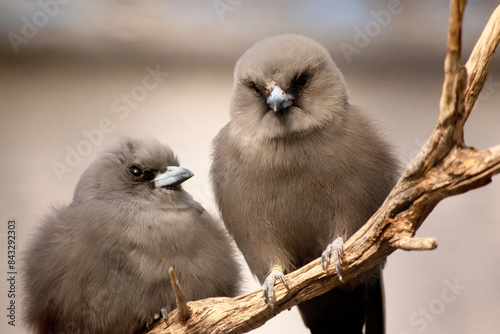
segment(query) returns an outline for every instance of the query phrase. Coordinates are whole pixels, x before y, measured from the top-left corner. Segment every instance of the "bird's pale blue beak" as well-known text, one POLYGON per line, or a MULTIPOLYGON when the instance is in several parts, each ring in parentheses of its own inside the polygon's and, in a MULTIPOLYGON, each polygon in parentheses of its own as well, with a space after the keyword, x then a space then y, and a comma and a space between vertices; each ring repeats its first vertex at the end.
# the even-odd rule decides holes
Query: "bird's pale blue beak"
POLYGON ((293 96, 290 94, 284 92, 279 86, 275 86, 271 93, 266 102, 272 110, 276 112, 292 105, 293 96))
POLYGON ((182 167, 174 166, 168 166, 165 172, 157 175, 153 181, 155 183, 155 187, 158 188, 178 185, 190 178, 194 175, 191 171, 182 167))

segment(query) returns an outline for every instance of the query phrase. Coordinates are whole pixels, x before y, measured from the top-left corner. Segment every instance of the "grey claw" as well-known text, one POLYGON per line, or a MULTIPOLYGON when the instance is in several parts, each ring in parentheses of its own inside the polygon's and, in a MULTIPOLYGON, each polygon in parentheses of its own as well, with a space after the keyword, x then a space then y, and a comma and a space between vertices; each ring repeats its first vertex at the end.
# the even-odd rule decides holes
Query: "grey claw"
POLYGON ((165 323, 168 324, 168 313, 166 309, 167 308, 162 308, 161 311, 161 315, 165 323))
POLYGON ((274 312, 274 304, 275 300, 274 287, 275 280, 278 279, 284 284, 287 289, 289 288, 283 273, 280 269, 274 269, 266 278, 262 286, 264 301, 269 305, 270 309, 274 312))
POLYGON ((332 256, 333 256, 333 260, 335 267, 337 275, 342 283, 343 279, 340 272, 340 261, 344 261, 343 250, 343 241, 340 237, 336 239, 330 244, 329 244, 321 256, 321 265, 324 270, 326 270, 332 256))
POLYGON ((145 328, 148 328, 153 324, 154 320, 153 318, 152 320, 152 318, 148 316, 146 320, 145 328))

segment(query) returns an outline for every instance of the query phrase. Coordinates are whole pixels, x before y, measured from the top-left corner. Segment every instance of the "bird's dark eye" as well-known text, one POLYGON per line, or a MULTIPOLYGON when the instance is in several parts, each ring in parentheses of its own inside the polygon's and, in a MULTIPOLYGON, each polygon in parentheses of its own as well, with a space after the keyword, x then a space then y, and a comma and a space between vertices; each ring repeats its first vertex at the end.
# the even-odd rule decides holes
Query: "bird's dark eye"
POLYGON ((137 165, 133 165, 129 167, 129 169, 130 173, 136 178, 138 178, 144 181, 149 181, 153 180, 156 176, 158 170, 154 169, 152 170, 144 169, 141 167, 137 165))
POLYGON ((144 173, 141 167, 134 165, 132 166, 130 166, 129 169, 130 173, 135 177, 141 177, 144 173))
POLYGON ((306 74, 302 74, 296 78, 294 82, 294 85, 298 88, 300 88, 304 87, 308 84, 309 80, 309 76, 306 74))
POLYGON ((244 83, 244 85, 248 87, 250 89, 257 95, 261 95, 262 93, 261 87, 258 84, 251 80, 245 80, 244 83))
POLYGON ((260 95, 261 93, 261 91, 258 85, 254 83, 251 86, 251 87, 254 91, 256 94, 260 95))

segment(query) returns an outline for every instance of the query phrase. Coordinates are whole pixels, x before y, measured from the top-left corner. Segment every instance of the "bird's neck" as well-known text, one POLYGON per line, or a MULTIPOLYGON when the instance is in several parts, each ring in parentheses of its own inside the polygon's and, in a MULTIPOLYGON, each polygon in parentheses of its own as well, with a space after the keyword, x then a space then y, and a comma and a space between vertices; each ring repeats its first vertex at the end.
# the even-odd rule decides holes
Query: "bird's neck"
POLYGON ((247 140, 241 145, 237 151, 237 159, 241 161, 242 165, 246 165, 254 167, 259 166, 260 170, 286 171, 291 172, 298 171, 309 168, 312 164, 318 166, 324 162, 316 161, 323 154, 313 154, 311 153, 324 150, 328 151, 328 147, 330 144, 323 131, 319 130, 305 135, 299 134, 292 136, 261 139, 259 140, 247 140))

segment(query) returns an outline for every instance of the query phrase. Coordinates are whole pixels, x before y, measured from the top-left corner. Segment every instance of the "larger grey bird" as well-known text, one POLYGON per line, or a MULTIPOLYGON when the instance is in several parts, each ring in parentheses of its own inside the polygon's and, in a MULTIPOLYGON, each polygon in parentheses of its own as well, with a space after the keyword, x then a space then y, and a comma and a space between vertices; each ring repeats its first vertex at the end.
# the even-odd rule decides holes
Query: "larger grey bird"
MULTIPOLYGON (((264 296, 272 308, 274 303, 273 286, 277 278, 285 282, 283 274, 294 270, 321 256, 325 267, 332 257, 338 268, 341 260, 343 242, 359 229, 379 207, 395 183, 398 172, 398 164, 390 146, 359 108, 349 104, 346 84, 342 75, 325 48, 309 38, 292 34, 269 37, 252 46, 237 62, 234 73, 234 83, 230 106, 230 120, 214 139, 211 178, 216 200, 225 225, 241 250, 251 270, 263 285, 264 296)), ((383 296, 381 289, 381 265, 327 293, 299 305, 303 320, 313 333, 361 333, 364 326, 369 333, 384 332, 383 296)))
POLYGON ((175 308, 175 299, 168 276, 168 268, 173 266, 187 301, 218 296, 235 296, 239 289, 240 268, 234 258, 235 250, 223 228, 181 187, 181 183, 193 175, 190 171, 178 166, 178 161, 171 149, 151 138, 143 139, 126 138, 101 154, 84 173, 75 189, 73 201, 70 205, 56 210, 45 218, 26 255, 25 281, 26 299, 25 320, 36 333, 134 333, 144 329, 164 307, 167 312, 175 308))

